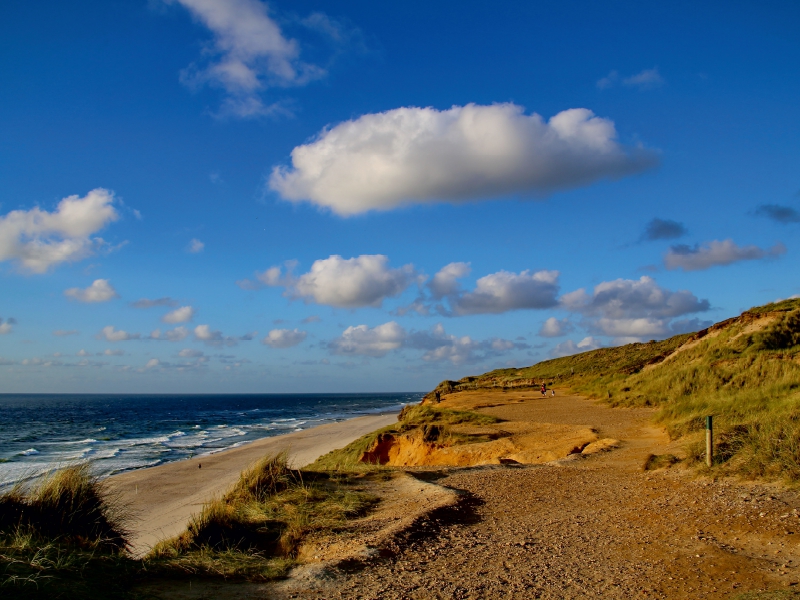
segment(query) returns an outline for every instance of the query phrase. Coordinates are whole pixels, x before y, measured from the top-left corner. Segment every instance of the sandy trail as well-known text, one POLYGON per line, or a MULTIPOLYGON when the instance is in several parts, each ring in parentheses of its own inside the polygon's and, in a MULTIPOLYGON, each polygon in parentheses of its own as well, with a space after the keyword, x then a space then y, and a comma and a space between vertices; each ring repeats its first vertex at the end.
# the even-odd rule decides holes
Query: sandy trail
POLYGON ((299 432, 263 439, 229 450, 192 459, 124 473, 108 478, 109 488, 120 497, 121 502, 130 508, 129 512, 133 517, 131 542, 133 555, 138 556, 145 554, 157 541, 177 535, 185 528, 191 515, 199 511, 204 503, 227 490, 238 478, 241 471, 263 456, 287 450, 291 466, 301 467, 332 450, 342 447, 365 434, 395 422, 398 416, 393 413, 358 417, 346 421, 324 425, 299 432))
POLYGON ((645 472, 642 468, 648 453, 680 452, 652 422, 652 409, 611 409, 574 395, 543 399, 536 392, 483 392, 453 394, 442 405, 453 408, 471 408, 507 419, 592 426, 602 436, 621 440, 620 449, 587 457, 576 456, 546 465, 409 469, 419 476, 464 493, 460 508, 438 513, 409 533, 408 541, 383 549, 383 558, 364 564, 362 569, 317 581, 248 590, 252 597, 347 598, 701 598, 730 598, 742 591, 800 587, 800 496, 781 487, 697 478, 682 468, 645 472))

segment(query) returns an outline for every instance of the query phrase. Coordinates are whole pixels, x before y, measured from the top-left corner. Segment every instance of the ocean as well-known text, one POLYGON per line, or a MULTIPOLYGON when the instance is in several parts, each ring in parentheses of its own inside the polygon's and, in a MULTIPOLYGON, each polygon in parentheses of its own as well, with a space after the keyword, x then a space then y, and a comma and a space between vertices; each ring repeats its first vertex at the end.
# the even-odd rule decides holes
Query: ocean
POLYGON ((229 449, 257 439, 283 434, 363 415, 401 410, 404 405, 421 401, 423 393, 379 393, 375 394, 264 394, 242 395, 143 395, 103 394, 0 394, 0 488, 36 476, 55 467, 89 461, 93 473, 103 477, 130 470, 152 466, 229 449))

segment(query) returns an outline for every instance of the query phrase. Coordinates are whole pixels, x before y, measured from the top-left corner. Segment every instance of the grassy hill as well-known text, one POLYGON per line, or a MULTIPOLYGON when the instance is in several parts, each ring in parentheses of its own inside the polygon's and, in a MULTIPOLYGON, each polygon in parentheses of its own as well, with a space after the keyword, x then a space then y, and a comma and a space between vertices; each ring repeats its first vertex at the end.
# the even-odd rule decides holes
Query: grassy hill
POLYGON ((542 362, 526 368, 498 370, 456 381, 444 381, 425 398, 433 399, 436 390, 442 395, 468 389, 535 386, 545 382, 604 400, 615 406, 658 406, 657 421, 666 427, 672 438, 686 438, 691 459, 699 462, 703 448, 701 440, 704 416, 715 415, 718 464, 715 471, 753 477, 779 478, 800 483, 800 298, 754 308, 699 332, 677 336, 658 342, 630 344, 614 348, 606 348, 542 362))

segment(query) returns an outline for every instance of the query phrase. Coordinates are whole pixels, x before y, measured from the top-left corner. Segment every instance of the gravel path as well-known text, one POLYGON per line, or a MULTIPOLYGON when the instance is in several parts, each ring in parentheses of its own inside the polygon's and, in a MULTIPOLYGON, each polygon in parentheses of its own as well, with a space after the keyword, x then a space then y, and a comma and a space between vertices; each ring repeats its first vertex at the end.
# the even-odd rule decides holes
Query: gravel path
POLYGON ((594 426, 602 436, 621 439, 621 448, 601 455, 536 466, 498 466, 414 471, 417 476, 462 492, 460 505, 438 512, 384 549, 381 557, 311 585, 296 586, 287 597, 312 598, 635 598, 729 598, 743 591, 781 588, 790 591, 800 588, 800 496, 781 487, 696 479, 681 468, 652 472, 641 470, 647 454, 674 451, 664 434, 650 425, 651 411, 607 409, 578 397, 561 397, 548 410, 546 401, 498 405, 480 409, 507 418, 534 417, 541 422, 575 422, 594 426))

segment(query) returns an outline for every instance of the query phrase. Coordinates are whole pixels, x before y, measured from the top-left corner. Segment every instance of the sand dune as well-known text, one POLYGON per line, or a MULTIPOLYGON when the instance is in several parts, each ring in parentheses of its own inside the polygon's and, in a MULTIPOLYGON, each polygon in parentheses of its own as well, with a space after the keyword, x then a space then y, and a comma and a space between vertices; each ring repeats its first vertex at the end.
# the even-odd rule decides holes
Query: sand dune
POLYGON ((129 508, 135 519, 131 524, 133 553, 137 556, 143 555, 158 541, 178 534, 185 528, 191 515, 199 511, 204 503, 223 492, 234 483, 243 469, 263 456, 285 450, 289 452, 290 464, 295 467, 307 465, 329 451, 342 447, 365 434, 395 422, 398 415, 393 413, 359 417, 298 432, 262 439, 240 447, 210 455, 120 474, 109 478, 109 486, 129 508))

